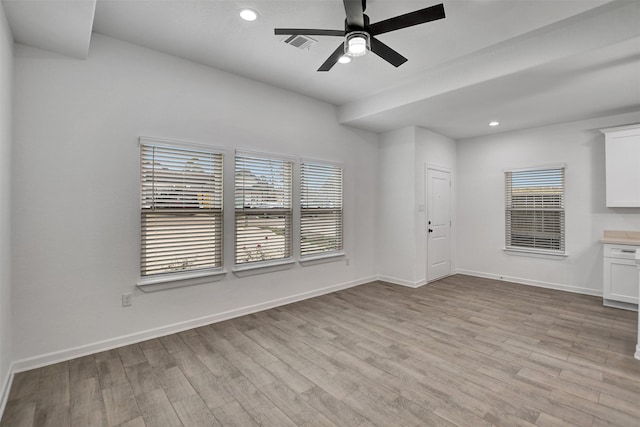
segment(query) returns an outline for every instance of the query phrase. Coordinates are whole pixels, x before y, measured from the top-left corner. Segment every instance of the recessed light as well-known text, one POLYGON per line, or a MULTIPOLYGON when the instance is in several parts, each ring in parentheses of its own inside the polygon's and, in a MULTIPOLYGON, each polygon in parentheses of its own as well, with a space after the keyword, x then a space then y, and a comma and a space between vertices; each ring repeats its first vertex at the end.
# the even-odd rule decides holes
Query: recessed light
POLYGON ((242 9, 240 12, 240 16, 243 20, 248 21, 254 21, 259 17, 258 12, 252 9, 242 9))
POLYGON ((498 126, 500 123, 497 121, 491 121, 489 124, 489 126, 494 127, 498 126))
POLYGON ((345 54, 338 59, 338 62, 342 64, 346 64, 350 62, 351 62, 351 58, 345 54))

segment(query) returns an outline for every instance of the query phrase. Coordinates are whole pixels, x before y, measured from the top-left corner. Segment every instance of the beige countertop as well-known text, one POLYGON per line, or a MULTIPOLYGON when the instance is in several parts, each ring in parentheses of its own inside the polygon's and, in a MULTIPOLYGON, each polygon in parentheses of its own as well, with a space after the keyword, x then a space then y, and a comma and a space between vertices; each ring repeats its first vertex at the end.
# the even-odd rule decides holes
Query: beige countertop
POLYGON ((602 243, 611 244, 640 245, 640 231, 629 231, 609 230, 605 230, 603 237, 601 240, 602 243))

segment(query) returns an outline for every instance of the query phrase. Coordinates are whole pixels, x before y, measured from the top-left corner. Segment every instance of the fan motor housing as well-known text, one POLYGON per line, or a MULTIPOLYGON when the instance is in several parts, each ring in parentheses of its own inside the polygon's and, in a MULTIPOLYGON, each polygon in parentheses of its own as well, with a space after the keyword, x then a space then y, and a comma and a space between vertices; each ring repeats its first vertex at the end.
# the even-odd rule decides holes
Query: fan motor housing
POLYGON ((358 26, 350 26, 345 18, 345 23, 344 25, 345 29, 345 33, 348 33, 356 31, 364 31, 369 32, 368 30, 370 22, 368 15, 364 14, 363 15, 364 26, 361 28, 358 26))

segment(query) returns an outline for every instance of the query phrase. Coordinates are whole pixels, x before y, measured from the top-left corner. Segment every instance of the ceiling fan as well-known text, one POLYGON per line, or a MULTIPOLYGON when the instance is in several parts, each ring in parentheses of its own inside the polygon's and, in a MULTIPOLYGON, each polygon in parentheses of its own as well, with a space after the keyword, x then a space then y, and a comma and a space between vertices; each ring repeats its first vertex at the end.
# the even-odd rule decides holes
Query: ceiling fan
POLYGON ((443 4, 436 5, 371 24, 368 17, 364 12, 366 8, 366 0, 343 0, 346 13, 345 30, 308 29, 278 28, 274 30, 275 35, 336 36, 345 38, 344 43, 341 43, 338 47, 320 67, 317 71, 329 71, 342 56, 355 57, 365 55, 368 49, 396 67, 398 67, 408 60, 397 52, 373 36, 445 18, 445 13, 443 4))

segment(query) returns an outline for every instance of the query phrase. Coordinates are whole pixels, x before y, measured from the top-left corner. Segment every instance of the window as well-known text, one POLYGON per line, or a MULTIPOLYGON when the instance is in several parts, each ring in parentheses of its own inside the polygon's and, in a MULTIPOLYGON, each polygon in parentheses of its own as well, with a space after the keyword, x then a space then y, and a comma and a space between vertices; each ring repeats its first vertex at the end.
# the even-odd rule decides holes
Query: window
POLYGON ((209 151, 209 148, 142 138, 140 142, 141 152, 141 277, 222 267, 223 200, 223 154, 209 151))
POLYGON ((246 264, 263 261, 284 260, 292 257, 292 182, 293 162, 287 159, 266 157, 243 152, 237 152, 235 162, 235 265, 246 264))
POLYGON ((300 231, 301 253, 302 257, 341 251, 343 247, 343 171, 341 167, 327 164, 308 162, 302 162, 301 167, 301 227, 300 231))
POLYGON ((514 170, 505 172, 506 184, 506 249, 522 249, 535 252, 564 254, 565 246, 564 180, 565 172, 565 166, 543 168, 514 170))

